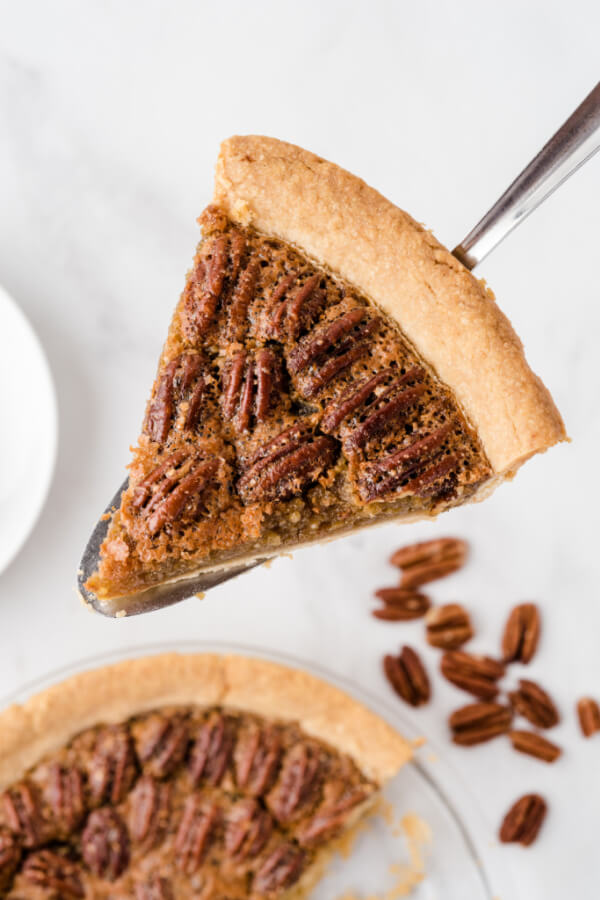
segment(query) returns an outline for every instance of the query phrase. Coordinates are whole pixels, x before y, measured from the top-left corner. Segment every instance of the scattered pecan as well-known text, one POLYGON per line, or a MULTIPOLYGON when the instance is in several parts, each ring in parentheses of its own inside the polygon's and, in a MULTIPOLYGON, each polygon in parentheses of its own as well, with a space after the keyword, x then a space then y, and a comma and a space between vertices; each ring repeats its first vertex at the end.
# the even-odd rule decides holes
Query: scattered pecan
POLYGON ((592 736, 595 732, 600 731, 600 707, 594 699, 587 697, 579 700, 577 704, 577 712, 582 733, 586 737, 592 736))
POLYGON ((429 679, 423 664, 415 651, 408 646, 404 646, 398 656, 386 655, 383 661, 384 672, 390 684, 397 694, 406 702, 412 706, 417 707, 428 702, 431 695, 431 689, 429 679))
POLYGON ((270 896, 281 889, 289 887, 297 881, 302 873, 306 858, 305 853, 290 841, 279 845, 268 855, 254 876, 252 888, 259 896, 270 896))
POLYGON ((524 603, 514 607, 507 621, 502 641, 502 654, 505 662, 518 661, 526 664, 530 662, 536 650, 540 633, 540 617, 538 607, 532 603, 524 603))
POLYGON ((303 846, 314 847, 333 838, 344 828, 352 814, 368 798, 368 793, 366 789, 358 787, 349 789, 332 802, 325 801, 318 809, 314 816, 303 826, 297 836, 299 843, 303 846))
POLYGON ((143 882, 138 881, 135 885, 135 900, 175 900, 174 892, 170 881, 167 879, 158 875, 152 875, 143 882))
POLYGON ((298 742, 288 749, 283 759, 278 778, 274 786, 267 796, 267 805, 278 822, 287 824, 302 814, 317 800, 321 779, 321 761, 319 749, 305 742, 298 742))
POLYGON ((502 823, 499 834, 500 840, 505 843, 515 842, 527 846, 531 845, 535 840, 543 822, 547 811, 546 801, 540 795, 532 794, 523 796, 515 802, 506 815, 502 823))
POLYGON ((322 326, 316 328, 293 349, 289 355, 288 362, 288 367, 291 373, 298 374, 304 371, 310 364, 336 344, 339 340, 353 330, 356 325, 365 317, 367 311, 365 307, 357 307, 346 312, 322 326))
POLYGON ((50 766, 44 792, 44 797, 52 812, 54 822, 58 826, 60 835, 65 838, 80 825, 86 813, 86 806, 83 774, 74 766, 67 767, 55 762, 50 766))
POLYGON ((487 702, 480 702, 467 705, 453 712, 449 718, 449 724, 453 734, 453 742, 460 745, 469 746, 481 743, 508 732, 512 719, 512 712, 510 708, 497 703, 487 702))
POLYGON ((225 848, 227 853, 237 861, 255 857, 259 854, 266 844, 270 837, 273 829, 273 822, 270 816, 255 799, 245 798, 235 803, 232 807, 227 818, 225 833, 225 848))
POLYGON ((416 591, 398 587, 377 589, 374 596, 383 601, 383 608, 374 610, 373 615, 378 618, 390 621, 405 621, 420 618, 425 615, 431 604, 430 599, 425 595, 416 591))
POLYGON ((503 664, 486 656, 473 655, 462 651, 446 651, 442 657, 440 667, 443 676, 456 686, 485 701, 492 701, 496 696, 499 689, 496 682, 503 676, 505 670, 503 664))
POLYGON ((30 883, 50 892, 52 897, 58 897, 62 900, 73 900, 73 898, 83 898, 85 894, 81 878, 81 872, 78 865, 60 854, 47 850, 42 850, 28 856, 23 864, 22 873, 24 878, 30 883))
POLYGON ((468 612, 459 604, 448 604, 430 609, 425 618, 427 642, 435 647, 447 650, 457 649, 473 637, 473 630, 468 612))
POLYGON ((178 867, 187 875, 191 875, 198 869, 201 864, 215 830, 219 817, 219 809, 213 801, 205 800, 201 795, 192 794, 185 801, 182 818, 176 835, 174 847, 178 867))
POLYGON ((6 823, 12 832, 16 834, 24 847, 31 848, 43 843, 46 836, 46 823, 43 816, 41 800, 37 787, 28 781, 23 781, 6 790, 2 797, 6 823))
POLYGON ((183 402, 187 402, 187 409, 183 426, 185 430, 193 429, 198 421, 203 398, 207 390, 207 383, 203 375, 205 364, 200 354, 193 352, 185 352, 166 365, 161 376, 154 396, 149 405, 143 429, 154 442, 165 443, 177 410, 183 402))
POLYGON ((93 811, 88 818, 81 840, 81 849, 83 860, 95 876, 112 881, 119 877, 127 867, 129 863, 129 837, 125 824, 117 812, 111 807, 105 807, 93 811))
POLYGON ((275 778, 281 754, 281 739, 275 728, 268 726, 262 728, 255 723, 251 723, 240 731, 236 745, 234 754, 235 776, 238 787, 246 793, 256 796, 261 796, 269 790, 275 778))
POLYGON ((212 786, 218 785, 225 774, 231 757, 235 738, 233 723, 220 712, 213 711, 200 727, 193 744, 189 758, 189 769, 192 780, 195 785, 202 780, 212 786))
POLYGON ((519 689, 508 694, 509 699, 515 711, 530 721, 534 726, 545 729, 555 726, 559 721, 559 714, 553 701, 546 691, 534 682, 522 678, 519 682, 519 689))
POLYGON ((402 569, 402 575, 401 586, 408 588, 415 588, 458 571, 464 564, 468 550, 468 545, 466 541, 455 538, 440 538, 418 543, 397 550, 390 559, 390 563, 402 569))
POLYGON ((560 748, 541 735, 534 732, 519 730, 512 730, 509 735, 514 749, 518 751, 532 756, 542 761, 549 763, 553 763, 560 756, 562 752, 560 748))
POLYGON ((317 436, 301 425, 294 425, 266 444, 250 461, 248 467, 237 483, 238 493, 247 501, 283 499, 298 494, 311 483, 317 480, 322 473, 334 463, 338 453, 338 446, 335 440, 327 436, 317 436))
POLYGON ((102 729, 98 734, 88 771, 88 786, 92 805, 97 806, 106 803, 117 805, 125 798, 137 775, 136 761, 130 734, 125 726, 111 726, 102 729))
POLYGON ((171 788, 169 783, 163 783, 148 775, 144 775, 138 781, 130 795, 129 825, 131 834, 134 840, 142 844, 147 852, 162 842, 169 822, 171 788))
POLYGON ((184 758, 189 740, 189 726, 186 718, 180 715, 166 715, 155 712, 133 726, 133 730, 137 753, 145 773, 160 779, 168 776, 180 765, 184 758))
POLYGON ((150 535, 154 535, 163 528, 180 518, 184 513, 188 513, 192 518, 196 518, 205 511, 202 499, 205 490, 211 483, 219 467, 219 459, 203 459, 184 449, 179 449, 170 455, 143 480, 138 484, 134 491, 131 506, 146 522, 146 526, 150 535))
POLYGON ((0 894, 8 890, 13 876, 19 864, 21 856, 21 850, 17 839, 8 828, 0 826, 0 894))
POLYGON ((249 357, 244 350, 237 353, 225 370, 223 382, 223 411, 225 419, 234 421, 236 430, 240 432, 248 431, 253 423, 264 422, 270 409, 276 403, 277 395, 281 388, 282 372, 281 360, 271 348, 261 348, 249 357))

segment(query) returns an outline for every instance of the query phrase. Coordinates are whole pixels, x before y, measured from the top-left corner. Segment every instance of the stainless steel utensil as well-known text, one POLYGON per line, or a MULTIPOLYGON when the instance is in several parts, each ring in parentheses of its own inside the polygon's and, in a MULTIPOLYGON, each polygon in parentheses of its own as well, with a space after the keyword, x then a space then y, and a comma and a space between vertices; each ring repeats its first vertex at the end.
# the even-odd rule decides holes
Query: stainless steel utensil
MULTIPOLYGON (((600 148, 600 81, 591 92, 463 241, 453 249, 453 254, 469 269, 473 269, 522 221, 600 148)), ((96 525, 83 554, 78 575, 78 590, 85 603, 101 614, 112 617, 137 614, 162 608, 196 594, 200 594, 267 561, 268 557, 221 572, 197 574, 134 594, 107 601, 99 599, 85 588, 85 583, 98 566, 100 547, 108 529, 109 518, 106 514, 120 506, 121 496, 129 484, 126 479, 96 525)))

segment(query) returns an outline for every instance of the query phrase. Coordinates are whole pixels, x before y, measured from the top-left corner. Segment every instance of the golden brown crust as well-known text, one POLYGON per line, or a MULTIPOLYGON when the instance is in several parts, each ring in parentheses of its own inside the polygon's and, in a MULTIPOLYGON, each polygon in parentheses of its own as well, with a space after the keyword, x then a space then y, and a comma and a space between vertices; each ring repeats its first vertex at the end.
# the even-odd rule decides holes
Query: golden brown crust
POLYGON ((393 776, 411 756, 410 744, 380 718, 337 688, 305 672, 262 660, 212 654, 180 654, 172 653, 129 660, 79 674, 32 697, 21 705, 13 705, 0 713, 0 789, 18 779, 44 756, 66 744, 79 732, 94 725, 120 722, 142 712, 163 706, 182 705, 215 705, 244 710, 269 717, 298 722, 304 730, 350 756, 367 776, 381 783, 393 776))
POLYGON ((478 433, 495 473, 510 475, 530 456, 566 438, 564 425, 548 391, 527 365, 521 344, 509 322, 496 305, 493 295, 421 225, 355 176, 305 150, 271 138, 239 135, 222 143, 216 174, 215 201, 236 221, 292 242, 364 291, 372 301, 397 320, 408 338, 454 393, 478 433))

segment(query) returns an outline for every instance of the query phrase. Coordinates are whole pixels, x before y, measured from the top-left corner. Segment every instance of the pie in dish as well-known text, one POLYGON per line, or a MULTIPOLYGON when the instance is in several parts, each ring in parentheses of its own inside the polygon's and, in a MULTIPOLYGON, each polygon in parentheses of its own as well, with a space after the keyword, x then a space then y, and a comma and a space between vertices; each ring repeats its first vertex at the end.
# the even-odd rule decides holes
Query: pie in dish
POLYGON ((225 140, 218 160, 214 201, 200 217, 203 235, 168 334, 120 507, 113 513, 98 566, 85 587, 100 599, 119 597, 198 573, 225 569, 388 520, 430 517, 452 506, 482 498, 532 456, 565 438, 564 426, 547 390, 527 365, 520 342, 489 291, 425 229, 358 178, 304 150, 273 139, 248 136, 225 140))
POLYGON ((0 714, 0 896, 20 900, 70 900, 77 898, 168 900, 192 897, 210 900, 306 897, 338 845, 372 809, 380 788, 410 758, 410 745, 386 723, 340 690, 302 671, 263 661, 236 656, 169 654, 132 660, 78 675, 0 714))

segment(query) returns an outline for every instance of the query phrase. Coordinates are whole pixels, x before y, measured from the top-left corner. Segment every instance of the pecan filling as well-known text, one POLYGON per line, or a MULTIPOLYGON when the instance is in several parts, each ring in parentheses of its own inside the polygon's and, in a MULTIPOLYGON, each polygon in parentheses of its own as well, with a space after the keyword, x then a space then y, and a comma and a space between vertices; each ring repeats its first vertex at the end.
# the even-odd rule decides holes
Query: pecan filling
POLYGON ((278 898, 295 885, 329 843, 355 822, 378 787, 365 778, 350 759, 307 735, 296 724, 262 720, 257 716, 214 709, 174 708, 148 713, 117 726, 101 726, 83 731, 69 745, 52 754, 0 795, 0 897, 48 900, 94 897, 127 898, 200 898, 204 900, 278 898))
POLYGON ((205 234, 172 323, 131 470, 130 487, 111 523, 99 572, 87 586, 106 598, 139 589, 188 567, 286 543, 297 543, 379 519, 417 512, 428 514, 465 501, 491 473, 477 438, 463 416, 452 393, 431 372, 392 319, 373 306, 360 292, 282 241, 232 223, 217 208, 209 207, 201 218, 205 234))

